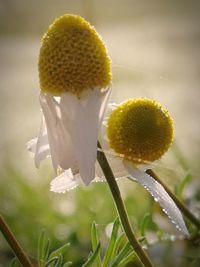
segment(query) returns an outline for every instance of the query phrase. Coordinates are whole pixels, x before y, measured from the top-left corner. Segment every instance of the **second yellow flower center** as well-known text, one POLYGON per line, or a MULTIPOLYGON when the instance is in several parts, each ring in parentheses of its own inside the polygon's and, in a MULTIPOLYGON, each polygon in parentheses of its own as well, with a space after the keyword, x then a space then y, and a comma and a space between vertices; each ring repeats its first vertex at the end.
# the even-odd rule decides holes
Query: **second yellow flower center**
POLYGON ((108 120, 107 134, 111 148, 116 152, 123 155, 127 159, 137 163, 145 163, 154 161, 160 158, 169 148, 173 140, 173 121, 167 110, 163 109, 163 107, 155 101, 147 99, 131 99, 118 106, 111 114, 108 120))
POLYGON ((97 87, 102 88, 108 87, 112 80, 111 67, 111 61, 109 57, 105 46, 101 38, 93 27, 81 17, 73 15, 64 15, 55 20, 55 21, 49 28, 45 35, 43 36, 39 59, 39 66, 40 86, 42 91, 50 93, 54 95, 59 95, 65 92, 71 92, 79 96, 80 96, 82 92, 88 89, 93 89, 97 87))

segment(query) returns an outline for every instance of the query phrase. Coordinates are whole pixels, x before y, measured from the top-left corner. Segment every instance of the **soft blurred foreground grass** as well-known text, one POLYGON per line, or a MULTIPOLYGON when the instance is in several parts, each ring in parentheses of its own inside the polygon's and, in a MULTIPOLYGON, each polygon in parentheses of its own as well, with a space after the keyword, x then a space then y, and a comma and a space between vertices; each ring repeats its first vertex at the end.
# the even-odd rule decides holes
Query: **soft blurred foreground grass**
MULTIPOLYGON (((55 249, 68 242, 71 244, 64 255, 66 259, 73 262, 73 266, 80 266, 87 258, 91 248, 90 229, 93 221, 97 222, 97 227, 102 245, 102 254, 106 253, 105 252, 113 221, 117 214, 109 192, 106 183, 96 183, 92 184, 88 187, 80 187, 64 194, 56 194, 49 191, 49 177, 51 176, 48 164, 44 164, 40 173, 40 180, 33 183, 19 171, 11 165, 5 164, 1 171, 0 192, 1 198, 0 209, 10 227, 25 249, 33 259, 36 259, 38 239, 42 230, 46 230, 47 234, 51 241, 51 250, 55 249)), ((199 263, 197 257, 199 247, 192 243, 179 240, 174 241, 177 232, 160 209, 158 204, 154 202, 148 193, 143 188, 136 184, 127 180, 126 178, 122 178, 119 182, 119 184, 131 221, 136 232, 141 236, 144 234, 141 225, 144 217, 148 215, 149 219, 145 231, 145 235, 150 245, 148 250, 157 266, 181 266, 179 267, 193 266, 197 267, 199 263)), ((0 266, 7 266, 14 256, 1 235, 0 256, 0 266)), ((200 195, 200 190, 193 189, 187 202, 191 209, 195 210, 195 205, 200 195)), ((170 174, 169 182, 179 184, 174 171, 168 169, 166 172, 160 171, 163 177, 170 174), (174 178, 177 182, 172 182, 174 178)), ((129 266, 139 266, 136 263, 129 266)), ((188 186, 193 185, 191 180, 188 186)), ((194 231, 190 224, 190 229, 194 231)))

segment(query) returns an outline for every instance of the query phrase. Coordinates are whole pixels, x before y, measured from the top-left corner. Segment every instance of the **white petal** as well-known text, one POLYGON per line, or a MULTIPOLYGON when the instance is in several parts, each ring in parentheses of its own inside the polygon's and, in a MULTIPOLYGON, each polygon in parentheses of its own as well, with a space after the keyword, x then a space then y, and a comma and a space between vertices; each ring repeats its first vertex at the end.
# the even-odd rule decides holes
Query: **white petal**
POLYGON ((42 116, 40 132, 39 133, 35 150, 35 164, 38 169, 39 166, 41 161, 48 157, 50 154, 50 149, 48 140, 47 131, 44 119, 44 117, 42 116))
POLYGON ((57 170, 57 169, 59 165, 58 154, 57 141, 57 133, 55 129, 56 129, 57 121, 56 106, 58 105, 56 101, 54 100, 53 96, 49 96, 51 95, 41 93, 40 96, 40 102, 43 113, 45 118, 48 136, 48 137, 50 148, 52 163, 55 170, 57 170))
POLYGON ((55 171, 60 167, 63 169, 67 169, 76 165, 75 155, 74 154, 74 150, 70 136, 68 132, 69 124, 64 124, 60 112, 60 108, 59 103, 55 100, 53 96, 46 94, 41 93, 40 97, 40 101, 42 109, 44 114, 47 127, 48 138, 49 142, 52 161, 55 171))
POLYGON ((108 104, 109 98, 111 94, 111 88, 109 88, 102 92, 103 96, 104 95, 101 99, 102 99, 101 104, 101 106, 99 116, 99 127, 101 127, 102 121, 104 117, 105 113, 106 115, 108 104))
POLYGON ((71 169, 67 169, 62 173, 51 181, 50 187, 50 191, 52 191, 58 193, 64 193, 67 191, 71 190, 75 188, 82 183, 80 177, 76 176, 74 176, 71 169))
POLYGON ((124 161, 124 165, 125 167, 132 177, 136 179, 138 183, 139 183, 144 186, 145 190, 146 188, 154 198, 155 201, 158 201, 161 206, 163 210, 168 216, 170 218, 171 222, 175 224, 177 229, 182 232, 185 236, 189 236, 186 226, 181 213, 178 208, 174 202, 162 186, 155 180, 149 175, 145 173, 137 168, 135 166, 132 162, 126 161, 124 161))
POLYGON ((87 94, 83 98, 78 98, 74 95, 69 93, 64 93, 61 98, 60 106, 61 110, 61 116, 64 121, 65 125, 69 125, 68 129, 74 147, 74 151, 77 161, 80 174, 83 181, 87 186, 95 177, 95 166, 97 150, 98 127, 101 104, 105 94, 102 94, 100 90, 89 90, 87 94))
POLYGON ((35 138, 31 140, 27 143, 27 148, 33 155, 35 159, 35 164, 38 169, 39 166, 41 161, 48 157, 50 154, 50 150, 49 146, 47 132, 43 115, 42 117, 41 124, 39 133, 38 138, 35 138))
POLYGON ((34 156, 35 155, 37 140, 39 139, 37 138, 38 137, 34 138, 27 142, 27 149, 31 154, 32 155, 34 156))

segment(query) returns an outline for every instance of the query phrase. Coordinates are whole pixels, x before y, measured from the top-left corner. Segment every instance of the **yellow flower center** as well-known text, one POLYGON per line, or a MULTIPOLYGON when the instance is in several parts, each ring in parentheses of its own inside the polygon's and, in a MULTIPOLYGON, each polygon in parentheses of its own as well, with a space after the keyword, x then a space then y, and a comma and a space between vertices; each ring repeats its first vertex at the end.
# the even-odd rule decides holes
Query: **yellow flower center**
POLYGON ((110 85, 112 77, 111 68, 111 61, 104 44, 101 38, 93 27, 81 17, 73 15, 63 15, 54 21, 54 22, 43 36, 39 59, 39 66, 40 86, 42 91, 50 93, 54 95, 59 95, 65 92, 71 92, 79 96, 80 96, 83 91, 96 88, 104 88, 110 85))
POLYGON ((107 134, 111 148, 116 152, 123 155, 127 159, 137 163, 143 163, 152 162, 160 158, 169 148, 173 140, 173 121, 168 111, 163 108, 160 104, 155 101, 141 98, 142 99, 132 99, 125 102, 118 106, 111 114, 108 120, 107 134))

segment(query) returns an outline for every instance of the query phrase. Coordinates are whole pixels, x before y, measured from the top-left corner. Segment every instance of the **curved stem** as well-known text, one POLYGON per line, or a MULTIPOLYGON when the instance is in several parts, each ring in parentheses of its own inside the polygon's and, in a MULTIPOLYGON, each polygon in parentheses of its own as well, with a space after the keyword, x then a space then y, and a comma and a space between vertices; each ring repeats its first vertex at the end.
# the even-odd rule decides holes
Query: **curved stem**
POLYGON ((174 201, 179 208, 185 216, 186 217, 199 229, 200 229, 200 222, 189 210, 175 195, 160 179, 156 173, 152 170, 150 169, 145 172, 151 176, 162 185, 165 190, 174 201))
MULTIPOLYGON (((112 194, 118 213, 125 233, 130 243, 145 267, 153 267, 153 265, 145 252, 136 238, 131 227, 123 201, 116 181, 112 171, 105 155, 102 151, 102 150, 97 152, 97 158, 100 165, 104 174, 112 194)), ((101 150, 101 146, 99 142, 98 141, 98 146, 101 150)))
POLYGON ((2 233, 12 249, 14 253, 22 265, 22 266, 27 267, 33 267, 33 265, 21 246, 14 236, 13 234, 6 223, 2 216, 0 214, 0 229, 2 233))

